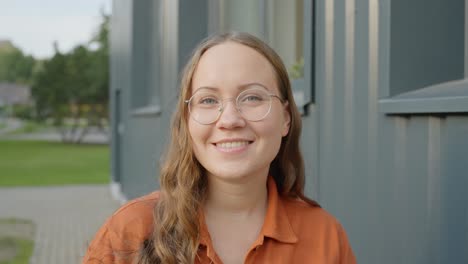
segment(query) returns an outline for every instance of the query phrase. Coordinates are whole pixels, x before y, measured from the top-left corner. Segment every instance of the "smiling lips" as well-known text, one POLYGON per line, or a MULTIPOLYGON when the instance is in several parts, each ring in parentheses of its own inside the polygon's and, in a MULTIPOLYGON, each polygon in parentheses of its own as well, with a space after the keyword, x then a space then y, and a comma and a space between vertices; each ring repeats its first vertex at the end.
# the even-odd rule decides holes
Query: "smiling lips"
POLYGON ((220 150, 224 152, 229 152, 238 151, 243 149, 252 142, 251 141, 247 141, 243 140, 245 141, 237 141, 221 142, 215 143, 215 146, 220 150))

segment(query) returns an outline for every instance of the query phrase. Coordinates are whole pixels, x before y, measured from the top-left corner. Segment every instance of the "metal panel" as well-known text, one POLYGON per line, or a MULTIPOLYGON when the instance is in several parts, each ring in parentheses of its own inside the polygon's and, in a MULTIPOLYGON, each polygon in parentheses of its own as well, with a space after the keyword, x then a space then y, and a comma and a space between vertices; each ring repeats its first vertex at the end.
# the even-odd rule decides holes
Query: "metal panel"
POLYGON ((151 50, 145 43, 150 43, 148 34, 144 34, 152 27, 139 28, 150 21, 148 12, 142 13, 142 10, 151 10, 151 1, 140 1, 137 6, 133 1, 114 0, 113 5, 113 11, 111 35, 111 91, 118 91, 121 102, 117 102, 117 92, 112 92, 113 107, 119 107, 120 111, 113 109, 113 129, 112 146, 112 166, 116 175, 115 179, 121 183, 123 191, 129 199, 137 193, 148 191, 147 185, 155 186, 155 180, 148 180, 145 174, 150 175, 149 172, 155 171, 155 160, 151 146, 154 146, 151 141, 145 144, 146 148, 140 148, 142 142, 146 142, 140 138, 135 138, 135 134, 139 131, 144 131, 148 133, 155 132, 155 123, 143 122, 143 128, 132 115, 133 108, 147 105, 151 85, 149 75, 148 59, 142 60, 142 55, 146 54, 151 58, 151 50))
MULTIPOLYGON (((316 0, 314 81, 315 96, 308 113, 303 119, 303 132, 301 140, 307 172, 306 193, 316 199, 343 224, 360 263, 468 263, 468 191, 468 116, 455 113, 390 116, 378 110, 378 99, 390 96, 393 82, 390 69, 391 43, 392 43, 390 1, 368 0, 316 0)), ((121 91, 121 105, 124 128, 121 141, 112 141, 121 147, 122 184, 125 193, 131 198, 156 188, 157 164, 168 136, 167 128, 177 93, 177 75, 191 47, 207 34, 207 1, 161 1, 164 15, 160 42, 161 48, 161 75, 158 85, 162 114, 153 117, 131 116, 129 93, 133 88, 131 68, 135 59, 131 52, 133 43, 146 40, 142 38, 132 39, 132 1, 114 0, 113 27, 120 28, 112 34, 112 89, 121 91)))
POLYGON ((113 14, 111 19, 110 40, 110 107, 112 132, 111 143, 111 166, 112 180, 117 183, 121 181, 122 169, 125 164, 120 162, 121 155, 125 150, 122 138, 124 131, 124 123, 123 117, 127 111, 126 106, 123 102, 128 95, 127 87, 130 86, 130 82, 129 75, 130 69, 129 65, 131 45, 131 24, 132 4, 128 1, 116 1, 113 2, 113 14))
MULTIPOLYGON (((390 56, 390 1, 364 0, 345 1, 329 0, 317 2, 317 35, 316 88, 317 100, 315 105, 318 121, 318 164, 319 202, 342 222, 348 233, 359 263, 467 263, 468 233, 468 196, 465 191, 468 187, 468 115, 423 115, 389 116, 379 112, 377 99, 388 97, 391 91, 390 56)), ((305 148, 313 148, 311 141, 304 141, 305 148)), ((311 162, 311 157, 306 155, 306 163, 311 162)), ((311 126, 305 118, 305 128, 311 126)))
POLYGON ((443 179, 441 184, 442 204, 441 212, 442 224, 441 226, 442 258, 443 263, 468 263, 468 204, 467 206, 468 197, 468 121, 466 116, 451 116, 446 118, 445 136, 443 140, 444 146, 441 158, 442 165, 442 175, 443 179))
MULTIPOLYGON (((121 140, 116 137, 113 141, 112 167, 121 172, 119 180, 126 198, 130 199, 158 188, 158 175, 160 158, 166 147, 168 140, 168 127, 178 94, 178 79, 180 71, 191 51, 198 42, 207 35, 207 1, 191 1, 187 0, 171 1, 114 0, 112 51, 113 65, 111 74, 113 79, 112 90, 121 90, 121 125, 114 125, 113 130, 114 135, 120 132, 121 140), (158 111, 148 111, 148 109, 158 109, 158 111)), ((114 107, 117 105, 114 98, 114 107)))

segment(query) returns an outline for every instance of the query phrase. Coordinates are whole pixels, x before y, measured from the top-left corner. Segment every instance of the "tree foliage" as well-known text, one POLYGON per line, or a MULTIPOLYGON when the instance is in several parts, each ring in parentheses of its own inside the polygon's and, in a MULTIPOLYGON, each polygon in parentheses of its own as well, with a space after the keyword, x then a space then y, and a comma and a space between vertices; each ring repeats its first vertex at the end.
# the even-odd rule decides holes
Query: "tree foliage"
POLYGON ((35 60, 32 56, 23 54, 21 50, 11 44, 11 43, 5 42, 0 48, 0 81, 5 82, 17 83, 26 84, 30 84, 31 82, 35 65, 35 60))
POLYGON ((37 116, 42 119, 52 119, 54 125, 61 133, 63 141, 79 143, 91 127, 97 127, 103 131, 108 119, 107 114, 109 78, 109 50, 108 37, 110 16, 103 14, 102 21, 97 32, 86 46, 82 45, 77 46, 71 51, 67 53, 62 53, 56 48, 55 54, 51 59, 44 61, 40 69, 35 76, 32 87, 32 92, 36 105, 37 116))

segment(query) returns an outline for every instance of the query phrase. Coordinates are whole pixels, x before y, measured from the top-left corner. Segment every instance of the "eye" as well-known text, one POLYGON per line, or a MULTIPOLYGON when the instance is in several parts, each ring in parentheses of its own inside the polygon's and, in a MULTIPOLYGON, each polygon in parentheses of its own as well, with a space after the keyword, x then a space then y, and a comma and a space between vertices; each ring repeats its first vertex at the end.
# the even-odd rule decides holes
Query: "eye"
POLYGON ((240 103, 249 104, 257 104, 265 101, 265 95, 258 93, 252 92, 254 93, 250 92, 241 96, 240 101, 240 103))
POLYGON ((197 101, 197 104, 204 105, 214 105, 218 104, 218 99, 214 97, 202 97, 204 98, 199 98, 201 99, 197 101))
POLYGON ((260 96, 256 95, 249 95, 243 98, 245 99, 242 100, 247 101, 261 101, 264 99, 260 96))

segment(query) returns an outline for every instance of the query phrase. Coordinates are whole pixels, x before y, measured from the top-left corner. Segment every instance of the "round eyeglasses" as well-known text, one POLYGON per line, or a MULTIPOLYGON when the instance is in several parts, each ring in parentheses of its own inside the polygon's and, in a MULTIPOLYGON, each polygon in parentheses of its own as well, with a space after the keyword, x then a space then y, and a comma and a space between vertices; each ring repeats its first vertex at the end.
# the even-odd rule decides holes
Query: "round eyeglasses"
MULTIPOLYGON (((230 98, 222 99, 219 94, 209 88, 203 88, 195 92, 190 99, 185 101, 188 106, 191 118, 200 124, 207 125, 211 124, 217 121, 223 111, 225 106, 224 101, 231 100, 235 98, 230 98)), ((271 94, 262 87, 252 87, 241 92, 235 99, 235 103, 236 108, 243 118, 250 121, 261 121, 271 112, 272 98, 274 97, 278 99, 283 103, 283 99, 276 95, 271 94)))

